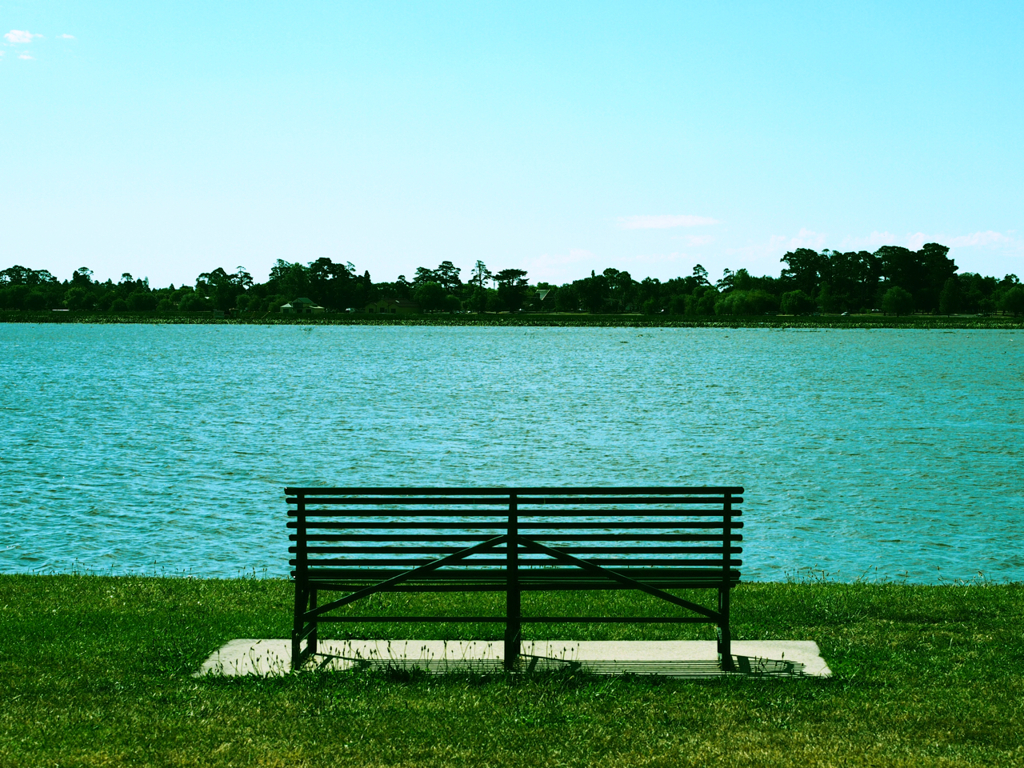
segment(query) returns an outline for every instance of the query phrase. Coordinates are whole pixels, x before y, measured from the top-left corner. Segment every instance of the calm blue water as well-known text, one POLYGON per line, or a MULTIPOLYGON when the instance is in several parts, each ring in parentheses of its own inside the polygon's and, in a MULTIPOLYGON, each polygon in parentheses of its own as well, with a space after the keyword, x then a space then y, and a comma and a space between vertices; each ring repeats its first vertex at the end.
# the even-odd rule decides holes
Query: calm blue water
POLYGON ((745 578, 768 581, 822 570, 837 580, 902 578, 925 583, 984 576, 996 580, 1024 580, 1024 559, 1019 546, 1024 508, 1024 331, 793 331, 701 329, 574 329, 7 325, 0 325, 0 490, 6 521, 0 532, 0 572, 67 572, 286 576, 285 485, 521 485, 740 484, 746 486, 745 578))

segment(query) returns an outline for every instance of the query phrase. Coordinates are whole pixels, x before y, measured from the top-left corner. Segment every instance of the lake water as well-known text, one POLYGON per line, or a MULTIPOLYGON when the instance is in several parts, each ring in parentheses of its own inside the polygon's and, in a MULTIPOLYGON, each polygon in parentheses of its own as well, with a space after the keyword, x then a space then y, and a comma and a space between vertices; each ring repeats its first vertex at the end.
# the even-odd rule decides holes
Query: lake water
POLYGON ((218 576, 287 575, 284 485, 745 485, 744 578, 767 581, 824 572, 834 579, 904 579, 925 584, 965 578, 1024 581, 1020 541, 1024 496, 1024 331, 977 331, 316 327, 0 324, 0 496, 6 509, 0 536, 0 572, 83 572, 218 576))

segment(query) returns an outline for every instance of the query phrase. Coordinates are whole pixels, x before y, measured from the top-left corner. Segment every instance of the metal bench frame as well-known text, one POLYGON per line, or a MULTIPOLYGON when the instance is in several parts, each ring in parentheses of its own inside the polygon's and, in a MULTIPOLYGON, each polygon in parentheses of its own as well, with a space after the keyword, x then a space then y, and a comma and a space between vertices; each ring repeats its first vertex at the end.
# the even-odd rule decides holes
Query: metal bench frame
POLYGON ((522 623, 559 622, 715 623, 722 669, 733 671, 729 626, 730 590, 739 582, 742 487, 410 488, 337 488, 287 487, 287 497, 295 595, 291 666, 296 670, 317 651, 319 622, 505 622, 504 665, 513 671, 520 652, 522 623), (690 612, 666 617, 522 616, 521 593, 527 590, 637 589, 690 612), (379 592, 442 592, 505 591, 505 616, 366 616, 331 612, 379 592), (666 589, 717 589, 717 610, 675 596, 666 589), (344 596, 319 605, 320 592, 342 592, 344 596))

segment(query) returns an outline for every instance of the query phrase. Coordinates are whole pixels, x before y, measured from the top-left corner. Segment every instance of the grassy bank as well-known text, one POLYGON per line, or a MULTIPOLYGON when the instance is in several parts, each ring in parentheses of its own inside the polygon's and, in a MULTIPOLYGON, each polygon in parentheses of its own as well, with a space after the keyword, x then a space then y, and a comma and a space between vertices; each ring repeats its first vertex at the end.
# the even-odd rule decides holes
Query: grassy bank
MULTIPOLYGON (((738 679, 688 682, 638 678, 602 679, 566 674, 519 677, 405 677, 380 673, 305 673, 277 679, 196 679, 190 676, 208 654, 232 637, 287 637, 291 597, 288 583, 271 580, 200 580, 80 576, 0 576, 0 766, 199 765, 270 766, 357 765, 574 765, 755 766, 860 765, 897 766, 1024 765, 1024 585, 917 586, 851 584, 744 584, 734 594, 737 638, 816 640, 835 675, 831 680, 738 679)), ((630 638, 667 636, 673 629, 613 627, 529 627, 530 637, 630 638)), ((390 636, 497 637, 497 625, 395 627, 390 636)), ((615 595, 588 599, 617 601, 611 611, 645 611, 643 598, 615 595)), ((449 601, 451 610, 474 610, 463 597, 413 596, 409 600, 449 601)), ((386 600, 381 611, 416 609, 386 600)), ((385 636, 378 626, 354 632, 385 636)))
POLYGON ((355 314, 334 314, 302 317, 290 315, 268 314, 228 318, 215 318, 210 312, 128 313, 0 311, 0 323, 145 324, 307 325, 362 325, 529 327, 617 327, 640 328, 672 327, 695 328, 748 328, 927 329, 1024 329, 1024 318, 998 315, 986 316, 953 316, 915 315, 898 317, 881 315, 765 316, 727 316, 693 317, 666 315, 617 314, 542 314, 538 313, 510 314, 445 314, 390 316, 355 314))

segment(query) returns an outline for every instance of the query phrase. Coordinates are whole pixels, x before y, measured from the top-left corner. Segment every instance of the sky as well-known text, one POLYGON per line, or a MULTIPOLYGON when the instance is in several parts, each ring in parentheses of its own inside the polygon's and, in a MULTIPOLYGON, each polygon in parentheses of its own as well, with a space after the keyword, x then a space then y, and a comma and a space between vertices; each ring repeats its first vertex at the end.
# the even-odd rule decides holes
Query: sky
POLYGON ((778 276, 783 254, 798 247, 846 251, 943 242, 962 272, 1024 275, 1024 2, 558 2, 197 2, 0 0, 0 269, 15 265, 48 270, 62 280, 84 265, 101 281, 128 272, 157 286, 192 284, 200 273, 243 266, 261 283, 277 260, 351 262, 379 283, 451 260, 467 276, 478 259, 491 269, 524 268, 530 281, 562 284, 613 267, 640 279, 686 276, 698 262, 715 278, 726 268, 778 276))

